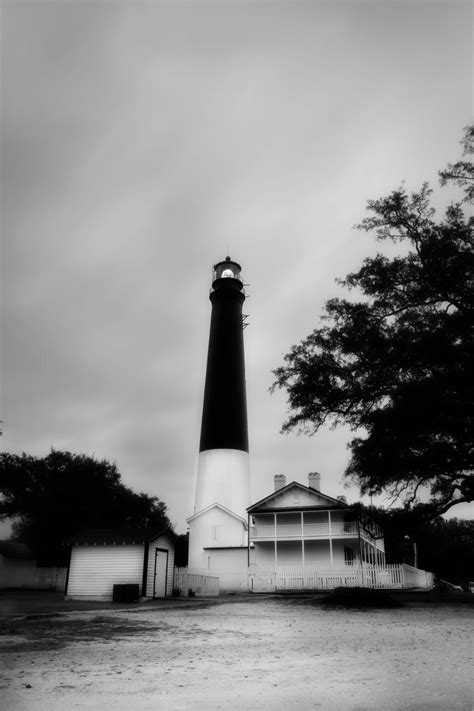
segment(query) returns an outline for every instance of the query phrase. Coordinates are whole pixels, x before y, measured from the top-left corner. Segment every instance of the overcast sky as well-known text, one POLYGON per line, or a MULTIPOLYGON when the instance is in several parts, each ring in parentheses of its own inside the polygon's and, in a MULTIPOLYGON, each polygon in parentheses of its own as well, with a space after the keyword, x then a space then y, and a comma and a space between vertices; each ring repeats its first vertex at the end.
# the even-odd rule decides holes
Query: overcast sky
POLYGON ((252 496, 254 502, 272 491, 274 473, 305 483, 308 471, 321 471, 323 492, 356 501, 358 490, 342 488, 349 432, 325 430, 314 437, 279 434, 286 410, 285 394, 270 395, 271 371, 280 365, 284 354, 316 326, 326 299, 342 293, 334 280, 357 268, 363 257, 378 249, 371 238, 351 229, 364 215, 366 201, 386 194, 405 179, 408 189, 417 189, 425 179, 437 187, 437 171, 460 156, 459 140, 472 115, 471 43, 472 11, 470 2, 78 2, 2 2, 2 95, 3 291, 4 301, 2 410, 4 451, 45 456, 51 447, 90 454, 116 462, 125 484, 164 500, 178 532, 184 532, 193 504, 210 315, 211 266, 228 254, 241 263, 249 297, 243 306, 250 325, 245 331, 252 496))

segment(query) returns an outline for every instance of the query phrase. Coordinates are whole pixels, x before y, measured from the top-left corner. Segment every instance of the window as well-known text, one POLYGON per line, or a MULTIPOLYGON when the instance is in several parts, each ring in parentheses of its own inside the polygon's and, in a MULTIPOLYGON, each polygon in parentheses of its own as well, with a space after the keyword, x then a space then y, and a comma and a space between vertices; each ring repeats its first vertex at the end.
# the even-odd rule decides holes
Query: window
POLYGON ((216 541, 218 541, 220 537, 220 526, 218 525, 212 525, 211 528, 211 540, 216 541))

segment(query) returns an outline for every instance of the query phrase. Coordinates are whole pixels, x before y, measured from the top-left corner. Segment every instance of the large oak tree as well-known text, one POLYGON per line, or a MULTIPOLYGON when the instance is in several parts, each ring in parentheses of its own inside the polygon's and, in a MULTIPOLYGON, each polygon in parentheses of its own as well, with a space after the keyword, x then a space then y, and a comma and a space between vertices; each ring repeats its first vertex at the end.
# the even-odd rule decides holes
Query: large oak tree
POLYGON ((18 455, 0 452, 0 519, 13 518, 13 538, 28 544, 39 557, 40 562, 54 564, 63 563, 68 549, 63 544, 69 537, 86 528, 145 527, 170 527, 166 504, 155 497, 142 493, 137 493, 123 484, 115 464, 86 455, 52 450, 46 457, 36 457, 26 454, 18 455))
POLYGON ((389 493, 407 506, 420 505, 430 515, 441 514, 457 503, 474 500, 473 458, 474 412, 473 276, 474 272, 473 219, 465 213, 472 202, 474 173, 471 157, 474 150, 474 126, 469 126, 464 135, 464 159, 440 172, 441 184, 451 184, 463 189, 462 198, 451 204, 438 222, 430 202, 431 191, 425 183, 418 192, 408 194, 403 186, 387 196, 367 202, 370 214, 357 228, 374 234, 378 241, 400 244, 398 257, 379 254, 365 259, 360 269, 338 282, 354 293, 351 299, 337 298, 327 301, 320 326, 285 356, 283 365, 275 370, 273 388, 286 388, 290 411, 282 431, 302 430, 312 435, 325 423, 350 425, 355 434, 349 445, 351 455, 345 476, 359 484, 362 493, 389 493))

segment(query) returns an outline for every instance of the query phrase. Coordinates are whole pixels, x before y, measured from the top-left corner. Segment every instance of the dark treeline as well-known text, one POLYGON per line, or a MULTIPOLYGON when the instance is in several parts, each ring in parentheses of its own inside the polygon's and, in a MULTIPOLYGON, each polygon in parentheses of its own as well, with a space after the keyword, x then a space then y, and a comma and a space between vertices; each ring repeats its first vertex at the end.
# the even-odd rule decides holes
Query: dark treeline
MULTIPOLYGON (((167 512, 167 505, 157 497, 135 492, 124 484, 115 464, 86 455, 52 450, 46 457, 0 453, 0 520, 13 519, 12 538, 28 545, 37 557, 40 565, 66 565, 69 557, 68 539, 83 529, 90 528, 145 527, 172 528, 167 512)), ((180 554, 187 541, 179 541, 180 554)))

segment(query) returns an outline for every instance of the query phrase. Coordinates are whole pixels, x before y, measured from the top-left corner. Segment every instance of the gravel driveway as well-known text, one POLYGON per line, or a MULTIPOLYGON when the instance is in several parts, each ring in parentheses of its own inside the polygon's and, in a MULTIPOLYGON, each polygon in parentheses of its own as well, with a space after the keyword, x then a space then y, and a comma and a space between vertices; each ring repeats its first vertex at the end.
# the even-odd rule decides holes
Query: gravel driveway
POLYGON ((97 609, 56 611, 52 608, 31 615, 16 613, 3 618, 0 656, 0 708, 10 711, 56 711, 68 709, 212 711, 217 709, 286 710, 322 709, 330 711, 375 709, 382 710, 473 710, 472 672, 474 665, 472 606, 457 604, 408 604, 398 609, 347 609, 322 606, 320 597, 295 598, 250 596, 242 598, 140 605, 121 609, 111 605, 97 609))

